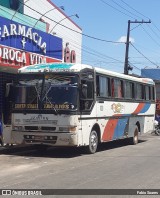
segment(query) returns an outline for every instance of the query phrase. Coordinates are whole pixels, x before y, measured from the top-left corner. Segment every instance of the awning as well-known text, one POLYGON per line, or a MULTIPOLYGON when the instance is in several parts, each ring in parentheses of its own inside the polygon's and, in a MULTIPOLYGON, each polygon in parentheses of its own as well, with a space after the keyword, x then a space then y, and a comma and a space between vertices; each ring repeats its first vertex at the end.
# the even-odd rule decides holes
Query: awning
POLYGON ((17 74, 18 73, 18 69, 13 67, 1 66, 0 64, 0 72, 10 73, 17 74))

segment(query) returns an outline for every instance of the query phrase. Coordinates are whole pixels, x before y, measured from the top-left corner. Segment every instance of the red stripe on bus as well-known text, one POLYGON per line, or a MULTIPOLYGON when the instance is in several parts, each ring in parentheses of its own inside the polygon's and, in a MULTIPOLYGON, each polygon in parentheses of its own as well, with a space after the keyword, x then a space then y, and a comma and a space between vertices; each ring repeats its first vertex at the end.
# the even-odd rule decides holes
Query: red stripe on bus
POLYGON ((141 103, 137 106, 136 110, 131 114, 138 114, 144 107, 145 103, 141 103))
POLYGON ((104 130, 104 132, 102 138, 103 141, 107 141, 112 140, 114 135, 115 129, 117 125, 118 121, 118 119, 112 119, 108 121, 104 130))

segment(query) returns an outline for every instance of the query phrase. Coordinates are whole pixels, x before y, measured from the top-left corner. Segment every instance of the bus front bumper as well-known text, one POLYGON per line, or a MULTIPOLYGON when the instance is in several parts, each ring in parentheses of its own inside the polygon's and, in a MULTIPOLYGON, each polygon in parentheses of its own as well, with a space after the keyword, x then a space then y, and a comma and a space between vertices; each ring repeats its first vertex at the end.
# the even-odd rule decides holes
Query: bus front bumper
POLYGON ((12 142, 15 144, 41 144, 53 146, 77 146, 78 144, 77 137, 77 133, 46 133, 48 134, 42 133, 34 133, 26 132, 12 131, 12 142))

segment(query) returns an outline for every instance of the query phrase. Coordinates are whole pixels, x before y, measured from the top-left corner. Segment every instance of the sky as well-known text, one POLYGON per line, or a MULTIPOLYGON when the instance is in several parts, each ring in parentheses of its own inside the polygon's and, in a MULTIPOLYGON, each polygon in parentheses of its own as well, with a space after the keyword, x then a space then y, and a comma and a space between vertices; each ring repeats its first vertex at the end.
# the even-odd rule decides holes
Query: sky
POLYGON ((94 39, 82 35, 82 63, 91 65, 122 73, 124 72, 124 65, 126 46, 125 42, 127 34, 128 26, 128 20, 131 20, 130 27, 130 34, 129 57, 129 63, 134 69, 128 73, 133 73, 139 75, 141 74, 141 69, 148 68, 155 68, 160 67, 160 0, 90 0, 52 0, 53 3, 58 6, 64 5, 65 9, 64 13, 67 15, 78 14, 79 18, 74 17, 72 19, 76 24, 82 28, 82 33, 89 36, 94 37, 94 39), (139 22, 149 22, 151 19, 151 23, 135 23, 136 19, 139 22))

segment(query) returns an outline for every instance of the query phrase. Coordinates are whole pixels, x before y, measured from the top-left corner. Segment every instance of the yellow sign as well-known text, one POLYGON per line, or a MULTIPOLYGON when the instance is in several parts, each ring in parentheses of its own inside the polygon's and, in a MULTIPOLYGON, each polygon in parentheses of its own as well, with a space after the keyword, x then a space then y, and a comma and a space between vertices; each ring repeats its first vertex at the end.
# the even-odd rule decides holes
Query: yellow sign
POLYGON ((38 104, 15 104, 15 108, 18 109, 25 109, 23 108, 32 109, 38 109, 38 104))
POLYGON ((58 109, 69 109, 69 104, 44 104, 44 109, 55 109, 53 108, 58 109))
MULTIPOLYGON (((44 104, 44 109, 69 109, 70 108, 69 104, 44 104)), ((15 108, 18 109, 38 109, 38 104, 15 104, 15 108)))

